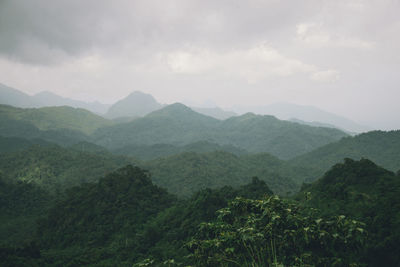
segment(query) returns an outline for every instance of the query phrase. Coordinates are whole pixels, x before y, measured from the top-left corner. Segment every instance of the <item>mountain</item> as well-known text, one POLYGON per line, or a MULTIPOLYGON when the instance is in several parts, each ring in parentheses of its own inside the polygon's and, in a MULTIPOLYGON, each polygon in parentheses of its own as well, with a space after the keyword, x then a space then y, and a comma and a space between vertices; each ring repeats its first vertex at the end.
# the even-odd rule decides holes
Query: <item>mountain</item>
POLYGON ((293 118, 304 121, 309 122, 318 122, 333 125, 337 128, 350 132, 360 133, 372 130, 371 128, 361 125, 344 117, 328 112, 312 106, 307 106, 288 103, 277 103, 269 105, 253 107, 242 107, 238 106, 233 108, 234 111, 239 113, 248 112, 253 112, 257 114, 273 115, 280 119, 285 120, 289 120, 293 118))
POLYGON ((30 108, 26 109, 11 107, 13 106, 0 105, 0 119, 14 120, 25 123, 28 123, 43 131, 65 129, 75 131, 79 131, 85 134, 90 134, 98 128, 110 125, 113 123, 105 119, 86 110, 78 108, 74 108, 66 106, 54 107, 30 108))
POLYGON ((130 145, 142 145, 165 144, 182 145, 208 139, 202 138, 208 134, 209 130, 215 127, 219 121, 210 117, 205 116, 195 112, 182 104, 176 103, 151 113, 142 118, 140 118, 128 123, 123 123, 108 127, 98 129, 93 135, 93 142, 106 147, 112 150, 130 145))
POLYGON ((220 120, 224 120, 237 115, 236 113, 229 111, 222 110, 221 108, 217 107, 209 108, 195 107, 191 107, 192 109, 193 110, 204 115, 206 115, 220 120))
POLYGON ((86 109, 99 114, 103 114, 109 109, 109 105, 104 104, 97 102, 85 102, 62 97, 50 92, 41 92, 33 96, 24 93, 16 89, 0 84, 0 104, 9 105, 22 108, 31 108, 55 106, 69 106, 77 108, 81 108, 86 109))
POLYGON ((51 92, 44 91, 37 94, 35 94, 32 98, 35 103, 36 107, 59 106, 68 106, 78 108, 85 109, 97 114, 105 114, 111 105, 104 104, 97 102, 85 102, 71 99, 62 97, 51 92))
POLYGON ((291 168, 284 165, 284 162, 270 155, 266 154, 247 156, 238 156, 222 151, 202 153, 187 152, 142 163, 142 167, 149 170, 155 183, 167 189, 171 192, 180 196, 189 196, 200 189, 209 188, 217 188, 226 185, 237 187, 250 182, 252 177, 257 177, 262 180, 276 193, 285 195, 289 192, 294 192, 298 190, 298 185, 293 182, 289 177, 281 175, 283 168, 291 168))
POLYGON ((33 101, 31 96, 15 89, 7 86, 0 83, 0 104, 10 105, 18 107, 34 107, 35 105, 34 101, 33 101))
POLYGON ((288 159, 297 155, 300 155, 320 146, 341 138, 348 135, 339 130, 328 128, 314 127, 303 125, 286 121, 282 121, 272 116, 264 115, 264 116, 247 113, 241 116, 231 118, 221 122, 220 127, 220 138, 218 141, 222 143, 229 143, 244 149, 250 152, 257 153, 266 152, 283 159, 288 159))
POLYGON ((180 146, 200 141, 207 141, 221 145, 231 145, 254 153, 267 152, 284 159, 290 158, 310 151, 318 147, 337 140, 348 135, 337 129, 311 127, 286 121, 281 121, 271 116, 265 116, 255 115, 250 113, 222 121, 198 113, 182 104, 176 103, 137 119, 131 122, 98 129, 93 133, 93 142, 112 150, 131 145, 139 145, 171 144, 180 146))
POLYGON ((105 117, 113 119, 123 117, 141 117, 161 108, 163 106, 157 102, 152 95, 143 93, 139 91, 135 91, 123 99, 118 101, 110 107, 108 111, 105 115, 105 117))
MULTIPOLYGON (((300 120, 295 118, 290 118, 289 121, 305 125, 316 127, 334 128, 339 129, 338 127, 334 125, 331 124, 314 121, 309 122, 307 121, 300 120)), ((352 134, 355 135, 355 133, 351 133, 346 131, 342 129, 339 130, 341 130, 347 132, 348 134, 352 134)))
POLYGON ((373 162, 367 159, 362 159, 358 161, 350 159, 345 159, 343 163, 336 164, 318 180, 312 184, 303 186, 302 192, 299 194, 299 198, 303 201, 304 205, 318 209, 323 214, 343 214, 343 218, 346 216, 362 220, 366 225, 366 229, 368 232, 368 239, 366 243, 365 256, 366 266, 399 266, 400 262, 400 249, 398 245, 400 241, 400 176, 377 165, 373 162))
POLYGON ((310 181, 314 180, 321 175, 331 166, 342 161, 345 158, 351 158, 357 160, 363 158, 367 158, 372 160, 381 166, 395 172, 400 169, 400 130, 396 131, 373 131, 352 137, 347 137, 335 142, 328 144, 310 152, 290 160, 290 164, 298 166, 305 166, 316 170, 309 180, 310 181))

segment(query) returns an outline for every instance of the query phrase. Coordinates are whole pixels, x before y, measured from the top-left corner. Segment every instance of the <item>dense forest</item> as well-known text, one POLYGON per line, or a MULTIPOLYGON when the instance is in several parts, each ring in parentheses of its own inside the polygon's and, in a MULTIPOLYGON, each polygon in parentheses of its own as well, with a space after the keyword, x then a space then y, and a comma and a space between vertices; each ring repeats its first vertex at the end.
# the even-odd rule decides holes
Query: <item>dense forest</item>
POLYGON ((200 114, 181 104, 175 104, 157 110, 138 118, 106 119, 85 110, 66 107, 36 108, 25 109, 2 105, 0 112, 0 266, 396 266, 400 264, 399 252, 400 234, 400 131, 373 131, 351 137, 337 129, 309 126, 265 116, 250 114, 220 120, 200 114))

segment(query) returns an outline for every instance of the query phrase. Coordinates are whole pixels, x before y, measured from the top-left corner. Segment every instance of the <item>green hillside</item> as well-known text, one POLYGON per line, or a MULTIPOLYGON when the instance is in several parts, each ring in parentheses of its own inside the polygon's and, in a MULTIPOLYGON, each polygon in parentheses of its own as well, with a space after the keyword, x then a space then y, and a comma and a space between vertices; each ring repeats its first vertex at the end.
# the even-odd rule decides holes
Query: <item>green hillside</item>
POLYGON ((306 154, 297 157, 289 161, 290 164, 300 166, 306 166, 316 170, 309 181, 315 180, 316 178, 321 176, 331 166, 342 161, 345 158, 351 158, 357 160, 364 158, 370 159, 385 168, 392 171, 396 171, 400 169, 400 130, 395 131, 390 131, 386 132, 382 131, 374 131, 362 134, 352 137, 348 137, 344 138, 339 141, 331 143, 306 154))
POLYGON ((49 107, 25 109, 12 107, 13 106, 0 105, 0 120, 9 119, 31 124, 43 131, 50 130, 69 129, 67 130, 79 131, 86 134, 89 134, 101 127, 107 126, 112 124, 112 122, 107 120, 84 109, 74 108, 66 106, 56 107, 49 107))
MULTIPOLYGON (((284 162, 270 155, 264 154, 249 156, 237 156, 228 152, 216 151, 217 152, 201 153, 188 152, 144 162, 141 166, 147 169, 151 172, 153 181, 157 184, 168 189, 171 192, 183 196, 188 196, 201 189, 208 188, 216 188, 228 185, 236 187, 250 182, 252 177, 256 176, 262 180, 276 193, 285 195, 289 192, 296 192, 299 186, 291 180, 288 176, 282 176, 281 173, 289 174, 291 170, 284 170, 291 167, 286 166, 284 162)), ((292 173, 296 172, 293 169, 292 173)))
POLYGON ((102 128, 96 131, 93 136, 94 142, 107 148, 114 149, 130 145, 142 145, 165 144, 182 145, 208 139, 203 137, 208 135, 210 130, 218 124, 218 120, 197 113, 182 104, 174 104, 162 109, 154 112, 142 118, 140 118, 128 123, 102 128))
POLYGON ((10 182, 3 178, 2 172, 0 172, 0 223, 0 247, 5 246, 19 246, 31 242, 34 237, 36 229, 36 221, 42 216, 46 215, 47 210, 54 199, 48 192, 33 183, 21 182, 10 182))
POLYGON ((23 150, 27 149, 32 146, 35 145, 39 145, 43 146, 52 145, 52 144, 43 140, 39 139, 27 139, 15 137, 4 137, 0 136, 0 153, 5 153, 23 150))
POLYGON ((400 249, 398 245, 400 242, 400 176, 379 166, 367 159, 363 159, 359 161, 355 161, 351 159, 345 159, 344 163, 337 164, 330 169, 323 177, 312 184, 307 186, 303 186, 303 190, 299 195, 299 199, 303 200, 304 205, 316 208, 320 210, 322 214, 341 214, 362 220, 366 223, 369 238, 366 246, 365 261, 369 262, 368 266, 398 266, 400 263, 400 249))
POLYGON ((185 152, 195 152, 202 153, 218 151, 225 151, 237 155, 245 154, 248 152, 246 151, 230 145, 220 145, 206 141, 198 141, 198 142, 187 144, 188 145, 179 146, 168 144, 141 145, 128 145, 112 151, 113 153, 117 154, 130 156, 144 160, 150 160, 155 159, 160 157, 164 157, 185 152))
POLYGON ((131 122, 98 129, 93 136, 93 142, 113 150, 132 145, 137 146, 161 144, 176 145, 181 146, 200 141, 207 141, 221 145, 232 145, 252 153, 267 152, 281 158, 286 159, 308 152, 318 147, 337 140, 348 135, 343 132, 335 129, 312 127, 286 121, 281 121, 271 116, 262 116, 251 114, 247 114, 222 121, 197 113, 185 106, 177 103, 156 111, 142 118, 137 119, 131 122))
POLYGON ((26 150, 18 151, 10 153, 0 154, 0 172, 2 172, 5 179, 12 181, 21 181, 29 183, 34 183, 51 192, 58 191, 62 191, 67 188, 81 184, 85 182, 92 182, 96 181, 105 174, 125 165, 131 162, 127 158, 114 156, 109 153, 98 153, 94 154, 73 149, 67 149, 55 145, 51 146, 43 146, 35 145, 26 150))
POLYGON ((20 138, 24 139, 31 140, 31 142, 36 142, 33 140, 43 140, 49 142, 55 143, 63 146, 67 146, 75 144, 82 141, 88 140, 88 136, 82 133, 82 132, 66 129, 48 130, 44 131, 40 130, 35 126, 31 123, 7 118, 0 118, 0 135, 4 137, 15 138, 20 138))

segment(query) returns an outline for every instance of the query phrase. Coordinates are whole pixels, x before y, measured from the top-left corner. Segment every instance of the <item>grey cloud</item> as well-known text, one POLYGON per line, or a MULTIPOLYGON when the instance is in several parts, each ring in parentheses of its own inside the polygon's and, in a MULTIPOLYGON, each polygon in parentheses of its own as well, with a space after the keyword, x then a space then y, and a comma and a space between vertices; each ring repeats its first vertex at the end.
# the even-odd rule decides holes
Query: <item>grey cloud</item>
POLYGON ((227 106, 245 101, 249 104, 261 104, 267 101, 285 101, 318 106, 357 120, 386 116, 399 125, 399 118, 391 111, 398 110, 400 57, 398 51, 400 44, 400 2, 396 0, 306 0, 302 1, 274 0, 90 0, 0 0, 0 81, 31 92, 53 89, 65 96, 81 95, 93 95, 101 99, 119 98, 133 90, 147 90, 167 102, 179 101, 178 97, 204 99, 212 98, 218 103, 227 106), (369 108, 369 104, 379 100, 387 109, 369 108), (299 25, 312 25, 299 36, 299 25), (261 55, 275 50, 269 60, 261 55), (259 45, 271 48, 266 51, 256 49, 259 45))
POLYGON ((193 43, 218 49, 224 49, 254 42, 260 40, 275 40, 275 36, 279 35, 285 27, 292 25, 306 16, 315 9, 311 5, 301 4, 297 1, 283 4, 278 1, 170 1, 124 1, 88 0, 84 1, 74 0, 51 1, 47 0, 28 1, 18 0, 2 0, 0 4, 0 35, 2 40, 0 44, 0 53, 4 56, 25 62, 42 64, 60 61, 69 56, 78 56, 93 49, 108 50, 111 54, 113 49, 117 50, 121 47, 128 47, 133 51, 146 51, 150 53, 154 50, 174 48, 193 43))

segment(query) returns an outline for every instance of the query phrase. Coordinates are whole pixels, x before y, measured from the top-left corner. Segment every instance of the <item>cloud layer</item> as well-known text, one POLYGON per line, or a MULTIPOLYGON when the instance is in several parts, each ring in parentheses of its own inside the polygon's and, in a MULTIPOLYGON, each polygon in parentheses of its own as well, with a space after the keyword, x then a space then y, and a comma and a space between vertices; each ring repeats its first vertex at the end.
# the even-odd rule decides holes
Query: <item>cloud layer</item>
POLYGON ((2 0, 0 6, 0 81, 30 93, 47 90, 66 96, 91 100, 96 99, 110 103, 135 90, 142 90, 154 94, 161 102, 172 102, 186 99, 201 102, 211 99, 223 106, 239 104, 260 105, 278 101, 294 102, 300 104, 314 105, 365 123, 384 117, 389 128, 400 128, 400 121, 392 112, 399 111, 396 99, 400 98, 399 81, 400 55, 397 50, 400 45, 400 2, 393 0, 349 0, 327 1, 314 0, 296 1, 261 0, 238 1, 150 0, 144 1, 134 0, 67 0, 52 1, 2 0), (379 108, 371 110, 371 102, 379 108))

